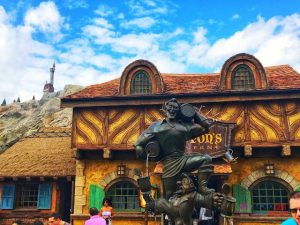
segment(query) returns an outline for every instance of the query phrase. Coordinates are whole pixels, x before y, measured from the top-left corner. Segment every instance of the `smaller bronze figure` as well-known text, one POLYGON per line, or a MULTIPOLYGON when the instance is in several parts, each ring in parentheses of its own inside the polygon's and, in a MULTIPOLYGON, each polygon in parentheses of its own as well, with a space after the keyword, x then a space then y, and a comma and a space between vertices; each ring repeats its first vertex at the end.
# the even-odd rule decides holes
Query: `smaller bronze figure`
POLYGON ((175 225, 188 225, 192 224, 192 215, 194 208, 198 208, 203 207, 213 209, 220 209, 224 198, 223 194, 213 192, 207 195, 202 195, 198 193, 196 187, 191 178, 191 176, 185 173, 182 173, 181 180, 177 182, 177 189, 173 196, 168 201, 164 198, 160 198, 155 202, 151 203, 147 205, 147 210, 152 211, 157 214, 158 213, 165 213, 169 216, 171 220, 175 222, 175 225))

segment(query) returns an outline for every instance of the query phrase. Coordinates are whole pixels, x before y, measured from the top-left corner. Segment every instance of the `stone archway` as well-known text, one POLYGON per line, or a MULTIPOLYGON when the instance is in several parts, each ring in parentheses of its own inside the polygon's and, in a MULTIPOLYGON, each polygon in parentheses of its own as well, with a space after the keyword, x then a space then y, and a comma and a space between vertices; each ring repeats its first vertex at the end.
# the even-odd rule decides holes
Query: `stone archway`
POLYGON ((136 181, 137 181, 138 177, 138 176, 134 174, 134 170, 130 169, 127 169, 127 174, 124 176, 119 176, 118 177, 117 172, 111 172, 105 175, 101 181, 100 179, 99 186, 104 190, 106 186, 114 180, 118 178, 123 178, 121 177, 128 178, 132 179, 136 181))
POLYGON ((297 180, 287 172, 285 171, 276 169, 275 172, 276 173, 272 176, 266 176, 265 174, 264 167, 253 172, 248 176, 242 180, 241 185, 248 189, 254 182, 261 178, 268 177, 274 177, 282 180, 289 184, 292 188, 294 190, 298 189, 300 186, 300 182, 297 180))

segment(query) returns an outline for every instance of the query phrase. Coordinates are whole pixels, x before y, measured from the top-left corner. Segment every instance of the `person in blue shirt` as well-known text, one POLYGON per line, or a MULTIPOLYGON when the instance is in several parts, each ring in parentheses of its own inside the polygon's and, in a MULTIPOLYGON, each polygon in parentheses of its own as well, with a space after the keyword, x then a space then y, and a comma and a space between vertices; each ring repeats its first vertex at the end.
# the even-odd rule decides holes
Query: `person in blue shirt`
POLYGON ((300 225, 300 191, 295 191, 290 194, 289 204, 290 210, 292 217, 284 221, 281 225, 300 225))

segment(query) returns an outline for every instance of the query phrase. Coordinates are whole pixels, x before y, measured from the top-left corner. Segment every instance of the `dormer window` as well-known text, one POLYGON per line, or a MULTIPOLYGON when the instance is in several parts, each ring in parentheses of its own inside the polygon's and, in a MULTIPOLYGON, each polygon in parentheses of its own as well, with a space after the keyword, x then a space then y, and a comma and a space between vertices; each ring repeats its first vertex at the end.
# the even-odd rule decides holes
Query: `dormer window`
POLYGON ((253 74, 250 68, 246 65, 239 65, 233 72, 231 80, 231 86, 233 90, 244 90, 255 89, 255 83, 253 74))
POLYGON ((130 89, 130 94, 148 94, 152 93, 152 88, 151 81, 149 76, 146 71, 140 70, 133 75, 131 82, 130 89))
POLYGON ((149 95, 159 93, 163 93, 164 87, 163 81, 161 75, 155 66, 155 65, 148 61, 140 59, 133 62, 128 65, 124 70, 121 77, 119 88, 119 95, 149 95))
POLYGON ((238 90, 242 91, 247 90, 253 90, 266 89, 268 88, 268 84, 265 70, 261 63, 253 56, 245 53, 241 53, 231 57, 223 64, 221 72, 220 83, 220 90, 238 90))

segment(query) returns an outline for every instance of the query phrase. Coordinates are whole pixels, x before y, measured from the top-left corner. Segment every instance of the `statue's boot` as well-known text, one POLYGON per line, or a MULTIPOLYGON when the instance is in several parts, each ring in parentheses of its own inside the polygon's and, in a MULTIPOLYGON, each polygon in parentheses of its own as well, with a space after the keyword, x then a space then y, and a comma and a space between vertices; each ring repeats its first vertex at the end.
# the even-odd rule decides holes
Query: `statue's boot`
POLYGON ((213 170, 214 166, 210 164, 206 165, 204 165, 199 167, 198 172, 198 192, 201 194, 206 195, 211 193, 215 191, 214 189, 211 189, 207 187, 208 181, 210 177, 213 172, 213 170))

